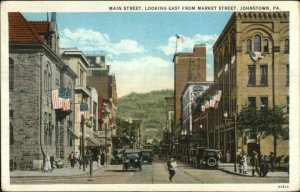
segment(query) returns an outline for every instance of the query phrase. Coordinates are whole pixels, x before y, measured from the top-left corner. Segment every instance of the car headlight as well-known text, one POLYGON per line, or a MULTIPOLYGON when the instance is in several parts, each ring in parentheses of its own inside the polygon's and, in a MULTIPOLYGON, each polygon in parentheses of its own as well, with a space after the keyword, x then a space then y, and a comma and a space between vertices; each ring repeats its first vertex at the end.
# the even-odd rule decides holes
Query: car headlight
POLYGON ((135 158, 135 162, 138 162, 137 158, 136 160, 135 158))
POLYGON ((203 164, 206 164, 206 161, 203 161, 203 164))

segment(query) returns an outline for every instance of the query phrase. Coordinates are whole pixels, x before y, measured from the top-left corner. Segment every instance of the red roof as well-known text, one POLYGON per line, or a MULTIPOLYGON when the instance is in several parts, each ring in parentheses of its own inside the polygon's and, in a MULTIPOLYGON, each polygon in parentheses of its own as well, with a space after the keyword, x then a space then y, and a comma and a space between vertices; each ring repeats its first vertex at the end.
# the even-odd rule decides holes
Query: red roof
POLYGON ((22 15, 21 13, 17 12, 10 12, 9 14, 8 12, 9 22, 9 42, 12 43, 41 43, 45 42, 43 40, 22 15))
POLYGON ((49 22, 45 21, 30 21, 28 22, 35 31, 40 35, 44 35, 49 33, 49 22))

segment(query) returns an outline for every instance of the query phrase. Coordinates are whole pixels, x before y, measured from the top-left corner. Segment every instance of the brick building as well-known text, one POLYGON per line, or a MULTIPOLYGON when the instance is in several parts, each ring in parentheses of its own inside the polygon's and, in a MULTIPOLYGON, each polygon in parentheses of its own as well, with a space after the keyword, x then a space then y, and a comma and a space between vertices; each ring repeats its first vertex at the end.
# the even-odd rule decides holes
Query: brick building
POLYGON ((15 169, 41 169, 46 154, 51 153, 58 158, 66 159, 73 148, 74 142, 73 128, 74 116, 72 112, 74 109, 74 94, 75 80, 78 76, 62 61, 58 55, 59 44, 58 43, 59 36, 57 30, 55 14, 52 14, 51 21, 39 22, 29 22, 19 13, 12 12, 8 14, 9 20, 9 101, 10 119, 10 155, 11 165, 15 169))
POLYGON ((180 136, 181 126, 181 120, 182 116, 181 111, 181 105, 180 100, 183 90, 185 86, 188 81, 206 81, 206 44, 196 44, 194 47, 193 52, 189 53, 176 53, 173 60, 174 64, 174 101, 175 113, 174 118, 175 120, 174 135, 177 140, 180 136))
MULTIPOLYGON (((266 12, 260 13, 234 12, 213 47, 214 55, 214 86, 206 91, 202 97, 202 100, 206 100, 218 90, 222 90, 222 97, 216 108, 210 108, 200 114, 200 121, 208 131, 208 146, 221 149, 223 154, 229 150, 233 158, 235 148, 239 151, 244 150, 248 155, 253 149, 260 151, 264 154, 269 154, 273 149, 274 138, 269 136, 257 143, 255 138, 244 134, 242 135, 238 134, 237 147, 234 143, 235 139, 234 123, 229 123, 225 124, 224 112, 226 111, 231 118, 240 111, 243 105, 250 105, 259 109, 264 106, 271 107, 275 105, 283 107, 288 116, 289 94, 289 13, 285 12, 266 12)), ((288 152, 289 144, 288 140, 279 139, 277 143, 277 155, 286 155, 288 152)))

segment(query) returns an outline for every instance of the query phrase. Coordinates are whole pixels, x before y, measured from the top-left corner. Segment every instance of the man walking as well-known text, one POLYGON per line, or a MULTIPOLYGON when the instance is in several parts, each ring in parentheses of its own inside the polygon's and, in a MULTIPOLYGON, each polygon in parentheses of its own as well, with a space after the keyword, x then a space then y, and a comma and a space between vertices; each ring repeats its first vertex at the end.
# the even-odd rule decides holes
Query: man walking
POLYGON ((53 154, 50 153, 50 161, 51 167, 51 171, 53 171, 54 166, 53 165, 54 161, 54 157, 53 154))
POLYGON ((168 168, 169 172, 169 179, 172 183, 172 178, 173 178, 175 174, 175 170, 177 169, 177 164, 175 160, 173 160, 175 159, 171 157, 169 161, 167 163, 168 168))

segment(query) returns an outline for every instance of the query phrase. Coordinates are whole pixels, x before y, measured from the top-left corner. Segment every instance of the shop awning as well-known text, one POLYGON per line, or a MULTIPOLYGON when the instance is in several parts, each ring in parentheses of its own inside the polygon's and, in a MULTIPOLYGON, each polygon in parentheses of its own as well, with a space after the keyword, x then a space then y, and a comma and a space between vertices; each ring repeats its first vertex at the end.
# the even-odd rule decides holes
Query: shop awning
POLYGON ((95 138, 91 137, 86 137, 86 146, 89 147, 97 147, 104 146, 104 144, 99 140, 95 138))
POLYGON ((75 139, 77 139, 81 136, 79 136, 70 128, 68 128, 68 132, 69 131, 71 137, 75 139))

